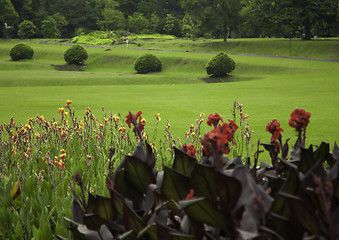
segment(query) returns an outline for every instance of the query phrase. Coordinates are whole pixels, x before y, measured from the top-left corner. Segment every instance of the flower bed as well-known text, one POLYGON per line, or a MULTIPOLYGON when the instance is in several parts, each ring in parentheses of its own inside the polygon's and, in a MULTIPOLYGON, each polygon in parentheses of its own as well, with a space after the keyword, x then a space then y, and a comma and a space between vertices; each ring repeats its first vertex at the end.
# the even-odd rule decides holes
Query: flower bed
MULTIPOLYGON (((148 135, 144 118, 141 111, 135 114, 130 112, 125 118, 111 113, 107 115, 103 107, 103 118, 96 118, 88 107, 83 117, 77 117, 69 99, 65 106, 59 108, 59 117, 50 121, 39 115, 28 120, 27 124, 18 126, 13 118, 9 125, 0 125, 1 154, 0 189, 0 238, 50 239, 54 235, 61 239, 85 238, 104 239, 120 238, 137 239, 299 239, 307 237, 334 239, 338 238, 338 178, 339 148, 335 145, 331 153, 329 144, 323 143, 314 150, 312 146, 305 148, 307 126, 310 122, 311 114, 301 109, 293 110, 288 124, 297 130, 298 138, 293 147, 289 147, 288 140, 284 142, 279 122, 275 119, 268 123, 266 129, 272 136, 269 144, 258 143, 256 151, 252 157, 249 150, 252 131, 246 121, 248 117, 242 110, 242 105, 235 102, 233 119, 224 120, 218 113, 208 115, 207 123, 212 129, 205 134, 201 135, 200 128, 204 122, 203 113, 186 133, 184 141, 174 138, 170 133, 170 123, 164 126, 164 139, 156 139, 148 135), (259 162, 262 147, 270 153, 272 163, 259 162)), ((161 120, 160 114, 156 114, 156 128, 161 120)))

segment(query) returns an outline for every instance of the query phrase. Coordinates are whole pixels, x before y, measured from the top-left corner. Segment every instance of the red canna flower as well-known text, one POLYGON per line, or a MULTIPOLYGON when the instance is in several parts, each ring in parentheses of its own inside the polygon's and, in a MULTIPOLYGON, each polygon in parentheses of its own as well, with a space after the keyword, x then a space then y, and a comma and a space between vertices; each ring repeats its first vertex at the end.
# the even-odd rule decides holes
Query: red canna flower
POLYGON ((190 191, 187 195, 185 199, 185 200, 189 200, 193 198, 194 196, 194 189, 190 189, 190 191))
POLYGON ((137 119, 140 118, 141 118, 142 111, 138 111, 138 113, 136 114, 132 114, 130 111, 129 113, 126 117, 126 122, 128 125, 130 129, 131 125, 131 124, 136 125, 137 123, 137 119))
POLYGON ((213 126, 212 125, 216 128, 219 122, 219 121, 223 122, 223 120, 221 116, 217 113, 213 114, 215 115, 211 114, 208 117, 207 125, 208 124, 209 126, 213 126))
POLYGON ((192 157, 196 158, 196 149, 195 149, 193 144, 183 144, 183 147, 180 149, 185 152, 189 155, 194 156, 192 157))
POLYGON ((304 109, 300 109, 296 108, 291 114, 291 118, 289 120, 289 125, 294 128, 299 132, 303 129, 305 131, 307 126, 309 122, 309 118, 311 117, 311 113, 310 112, 306 112, 304 109))
POLYGON ((222 125, 219 124, 218 127, 213 130, 212 131, 205 134, 204 139, 201 140, 201 144, 203 145, 203 149, 205 156, 209 156, 213 154, 211 153, 224 154, 222 153, 228 154, 230 150, 229 145, 231 141, 234 145, 235 143, 233 137, 234 134, 238 127, 231 119, 229 124, 225 123, 222 125))
POLYGON ((275 119, 273 119, 272 122, 268 123, 266 127, 266 131, 270 132, 272 135, 271 140, 272 142, 279 138, 282 135, 279 133, 283 132, 283 129, 280 128, 280 123, 275 119))

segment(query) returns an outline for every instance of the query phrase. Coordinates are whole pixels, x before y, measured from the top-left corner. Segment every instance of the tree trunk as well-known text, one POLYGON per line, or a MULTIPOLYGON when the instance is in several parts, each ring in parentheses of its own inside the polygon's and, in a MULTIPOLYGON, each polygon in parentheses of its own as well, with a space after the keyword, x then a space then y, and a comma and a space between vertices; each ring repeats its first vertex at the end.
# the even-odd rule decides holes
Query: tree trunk
POLYGON ((7 31, 6 27, 2 26, 3 36, 4 39, 8 39, 9 37, 8 31, 7 31))
POLYGON ((304 34, 305 34, 303 38, 303 40, 311 40, 312 37, 311 32, 311 25, 309 20, 307 18, 304 23, 304 34))
POLYGON ((228 41, 227 40, 228 30, 228 28, 226 24, 223 24, 223 34, 224 42, 228 41))

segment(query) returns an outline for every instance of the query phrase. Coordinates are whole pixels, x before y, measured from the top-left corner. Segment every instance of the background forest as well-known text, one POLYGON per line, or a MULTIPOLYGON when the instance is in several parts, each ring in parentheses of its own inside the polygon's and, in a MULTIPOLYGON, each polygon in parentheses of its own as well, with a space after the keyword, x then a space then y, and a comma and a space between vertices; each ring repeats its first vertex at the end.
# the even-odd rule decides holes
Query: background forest
POLYGON ((153 33, 170 34, 179 37, 196 37, 219 38, 240 37, 299 37, 309 41, 313 36, 326 37, 338 36, 339 32, 338 24, 339 14, 338 0, 212 0, 85 0, 0 0, 0 23, 1 29, 0 36, 4 38, 43 38, 67 38, 88 33, 94 30, 115 31, 139 33, 153 33))

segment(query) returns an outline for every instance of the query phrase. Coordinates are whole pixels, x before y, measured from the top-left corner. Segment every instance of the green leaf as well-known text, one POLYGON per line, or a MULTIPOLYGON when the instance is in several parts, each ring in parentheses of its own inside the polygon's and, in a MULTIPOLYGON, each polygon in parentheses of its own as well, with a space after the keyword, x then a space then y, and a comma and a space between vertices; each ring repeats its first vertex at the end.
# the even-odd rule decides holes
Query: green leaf
POLYGON ((163 198, 165 199, 177 201, 185 199, 190 190, 189 185, 189 178, 172 169, 165 166, 164 169, 164 176, 160 190, 163 198))
POLYGON ((180 150, 175 147, 174 148, 175 152, 175 156, 172 168, 182 174, 189 177, 191 174, 197 162, 197 160, 193 157, 180 150))
POLYGON ((126 157, 125 166, 125 172, 124 177, 128 184, 132 186, 136 189, 141 193, 146 193, 148 185, 155 182, 155 179, 151 168, 144 162, 143 162, 132 156, 128 156, 126 157))
POLYGON ((179 205, 185 212, 191 220, 198 222, 207 224, 215 227, 219 227, 227 233, 231 235, 234 233, 234 227, 232 221, 230 217, 215 208, 214 207, 211 202, 210 202, 205 198, 195 198, 197 199, 180 201, 179 205))

